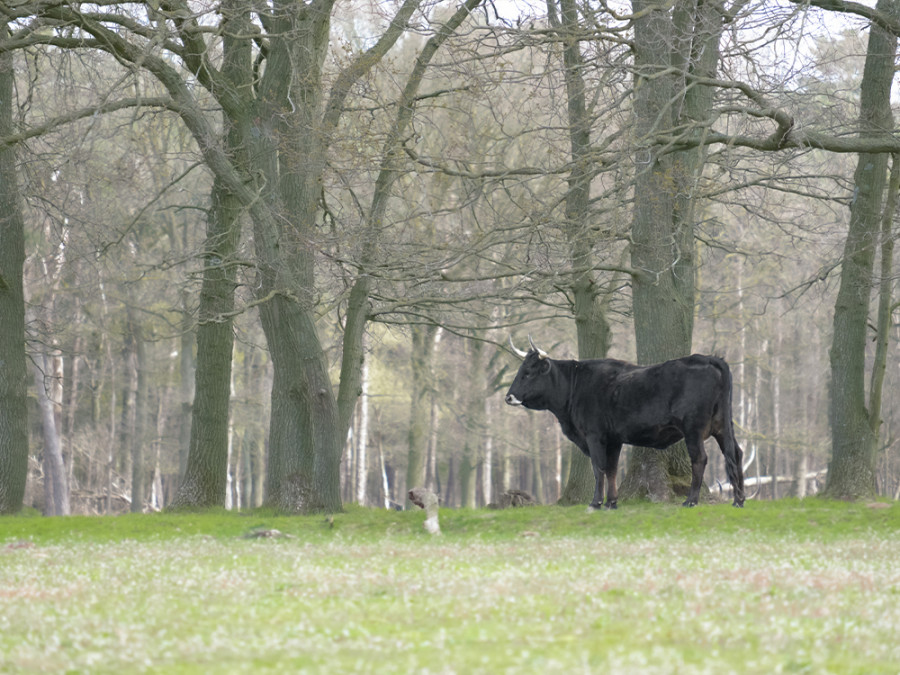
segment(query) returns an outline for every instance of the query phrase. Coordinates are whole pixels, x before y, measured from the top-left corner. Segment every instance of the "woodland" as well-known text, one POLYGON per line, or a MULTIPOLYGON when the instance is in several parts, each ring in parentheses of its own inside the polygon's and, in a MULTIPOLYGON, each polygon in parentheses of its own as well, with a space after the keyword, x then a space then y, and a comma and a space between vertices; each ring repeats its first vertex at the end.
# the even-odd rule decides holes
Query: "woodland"
MULTIPOLYGON (((588 503, 593 479, 587 459, 564 438, 551 414, 507 408, 502 398, 520 363, 508 343, 526 348, 529 336, 555 358, 617 358, 649 364, 695 352, 720 354, 733 368, 735 431, 744 451, 749 496, 761 500, 822 494, 841 499, 900 497, 900 330, 894 259, 900 148, 893 112, 900 0, 880 0, 873 6, 840 0, 509 1, 359 0, 0 0, 0 393, 0 514, 33 507, 49 515, 264 505, 283 513, 338 512, 346 503, 403 508, 409 487, 428 486, 447 507, 483 507, 511 489, 528 491, 541 503, 588 503)), ((686 451, 678 444, 665 452, 629 447, 622 462, 621 497, 666 501, 690 480, 686 451)), ((728 491, 722 457, 713 444, 705 480, 711 498, 728 491)))

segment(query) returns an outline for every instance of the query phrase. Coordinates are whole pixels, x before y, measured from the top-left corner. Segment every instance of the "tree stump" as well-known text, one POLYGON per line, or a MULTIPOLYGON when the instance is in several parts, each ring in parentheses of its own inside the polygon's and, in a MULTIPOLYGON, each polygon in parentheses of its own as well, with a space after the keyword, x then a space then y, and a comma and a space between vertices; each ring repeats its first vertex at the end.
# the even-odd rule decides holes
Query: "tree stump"
POLYGON ((426 519, 424 523, 424 528, 429 534, 436 535, 440 534, 440 530, 438 518, 438 497, 432 492, 426 488, 418 487, 410 490, 408 494, 410 501, 417 506, 425 510, 426 514, 426 519))
POLYGON ((535 498, 525 491, 513 489, 500 494, 497 502, 489 504, 487 508, 498 509, 515 508, 520 507, 536 505, 537 503, 535 498))

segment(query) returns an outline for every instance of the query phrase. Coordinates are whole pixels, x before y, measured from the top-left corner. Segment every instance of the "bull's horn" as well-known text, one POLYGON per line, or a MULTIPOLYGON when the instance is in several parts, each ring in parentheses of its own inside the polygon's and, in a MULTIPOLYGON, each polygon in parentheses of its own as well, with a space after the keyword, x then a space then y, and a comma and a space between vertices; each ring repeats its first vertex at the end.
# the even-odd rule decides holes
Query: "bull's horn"
POLYGON ((509 337, 509 342, 510 346, 513 351, 519 358, 523 359, 527 356, 527 352, 521 350, 516 347, 513 343, 511 333, 509 337))
POLYGON ((528 337, 531 349, 537 352, 539 358, 544 359, 549 358, 549 355, 544 351, 537 347, 532 338, 530 333, 528 337))

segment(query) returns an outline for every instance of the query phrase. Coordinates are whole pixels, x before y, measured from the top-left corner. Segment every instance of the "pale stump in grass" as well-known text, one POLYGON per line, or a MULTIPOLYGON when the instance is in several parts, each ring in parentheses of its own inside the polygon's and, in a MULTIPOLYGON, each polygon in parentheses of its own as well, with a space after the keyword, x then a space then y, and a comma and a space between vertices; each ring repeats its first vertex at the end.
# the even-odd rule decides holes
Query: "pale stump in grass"
POLYGON ((424 523, 424 527, 427 532, 433 535, 440 535, 440 530, 438 518, 438 497, 431 491, 425 488, 418 487, 410 490, 408 494, 410 501, 417 506, 425 510, 426 514, 426 519, 424 523))

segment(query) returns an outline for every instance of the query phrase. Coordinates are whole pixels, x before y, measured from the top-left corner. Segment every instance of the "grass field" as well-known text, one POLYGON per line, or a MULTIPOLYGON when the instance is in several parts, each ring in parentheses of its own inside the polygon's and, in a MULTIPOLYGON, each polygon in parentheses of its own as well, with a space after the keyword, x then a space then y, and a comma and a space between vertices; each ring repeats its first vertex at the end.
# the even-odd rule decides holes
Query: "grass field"
POLYGON ((537 507, 505 511, 441 511, 442 537, 431 537, 422 530, 424 512, 390 512, 352 508, 333 517, 277 517, 261 513, 167 514, 105 518, 0 518, 0 672, 173 673, 289 672, 348 673, 900 673, 900 505, 808 501, 750 502, 744 510, 713 504, 689 510, 666 505, 624 503, 617 512, 587 514, 584 508, 537 507), (262 528, 276 528, 287 536, 270 540, 244 536, 262 528))

